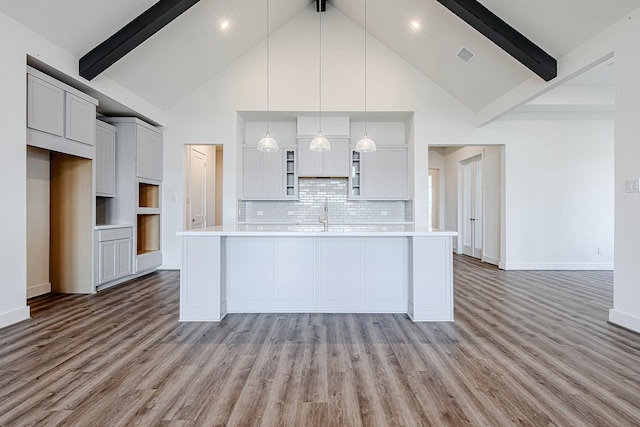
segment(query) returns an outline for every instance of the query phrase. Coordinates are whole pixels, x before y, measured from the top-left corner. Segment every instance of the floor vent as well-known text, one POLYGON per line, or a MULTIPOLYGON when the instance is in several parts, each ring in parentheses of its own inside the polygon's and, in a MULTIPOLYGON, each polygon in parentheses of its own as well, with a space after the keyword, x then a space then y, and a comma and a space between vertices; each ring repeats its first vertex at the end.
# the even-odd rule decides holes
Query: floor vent
POLYGON ((459 58, 466 63, 468 63, 474 56, 474 54, 470 51, 464 47, 463 46, 457 54, 458 59, 459 58))

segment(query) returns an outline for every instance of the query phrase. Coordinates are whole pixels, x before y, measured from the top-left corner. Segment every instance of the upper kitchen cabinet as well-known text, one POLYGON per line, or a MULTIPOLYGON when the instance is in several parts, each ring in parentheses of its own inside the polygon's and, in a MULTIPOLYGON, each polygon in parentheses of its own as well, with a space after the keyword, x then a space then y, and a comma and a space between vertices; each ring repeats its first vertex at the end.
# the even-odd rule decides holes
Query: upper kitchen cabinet
POLYGON ((352 153, 352 164, 351 189, 350 193, 351 197, 358 197, 370 200, 408 200, 408 151, 406 146, 392 147, 378 147, 375 152, 367 153, 352 153))
POLYGON ((336 138, 328 137, 331 146, 331 150, 327 152, 311 152, 309 148, 312 138, 300 138, 298 141, 298 151, 299 155, 298 170, 299 177, 347 177, 349 174, 349 139, 345 138, 336 138))
POLYGON ((95 142, 95 123, 97 100, 35 69, 28 67, 27 82, 27 144, 41 148, 87 158, 93 158, 95 154, 94 146, 95 142))
POLYGON ((96 153, 95 160, 96 182, 96 195, 103 197, 114 197, 116 194, 116 131, 115 127, 96 119, 96 125, 95 129, 96 135, 96 153))
POLYGON ((161 131, 157 128, 136 118, 128 117, 102 117, 101 120, 114 124, 118 129, 119 134, 123 132, 123 140, 128 140, 135 148, 136 176, 139 178, 161 181, 163 174, 163 141, 161 131))
POLYGON ((298 176, 303 177, 349 177, 349 144, 350 124, 348 116, 332 117, 322 117, 321 123, 318 117, 308 116, 298 116, 297 121, 298 155, 299 159, 298 166, 298 176), (331 151, 319 153, 309 151, 310 142, 316 135, 321 124, 324 134, 330 142, 331 151))
POLYGON ((297 197, 296 152, 295 148, 282 149, 274 153, 259 152, 256 147, 243 147, 243 198, 249 200, 272 199, 284 199, 297 197))
POLYGON ((137 136, 137 164, 136 173, 139 178, 144 178, 161 181, 163 173, 163 152, 162 135, 156 129, 151 127, 145 123, 139 123, 136 130, 137 136))

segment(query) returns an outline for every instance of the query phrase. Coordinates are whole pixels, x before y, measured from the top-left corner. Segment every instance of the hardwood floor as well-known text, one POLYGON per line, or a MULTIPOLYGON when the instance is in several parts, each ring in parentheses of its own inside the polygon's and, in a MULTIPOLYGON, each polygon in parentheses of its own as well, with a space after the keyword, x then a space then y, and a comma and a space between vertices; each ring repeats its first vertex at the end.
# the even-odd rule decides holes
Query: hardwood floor
POLYGON ((423 426, 463 425, 486 426, 625 426, 640 425, 640 336, 606 323, 612 297, 612 272, 506 272, 468 258, 455 256, 455 323, 413 323, 404 315, 294 314, 234 314, 219 323, 178 323, 179 273, 165 270, 92 296, 54 295, 31 299, 32 319, 0 331, 0 425, 193 426, 233 425, 330 426, 423 426))

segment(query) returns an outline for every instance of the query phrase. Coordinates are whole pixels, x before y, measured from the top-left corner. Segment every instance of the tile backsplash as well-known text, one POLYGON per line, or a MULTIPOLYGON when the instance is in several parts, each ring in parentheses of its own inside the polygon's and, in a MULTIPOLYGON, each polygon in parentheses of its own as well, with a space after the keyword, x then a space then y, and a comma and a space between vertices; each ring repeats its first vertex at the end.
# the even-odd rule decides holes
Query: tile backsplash
POLYGON ((319 217, 323 215, 324 202, 327 197, 329 209, 329 219, 331 224, 344 224, 413 223, 413 201, 383 201, 351 200, 347 198, 348 190, 348 178, 300 178, 298 190, 299 200, 256 201, 244 200, 238 200, 238 223, 276 223, 281 224, 296 223, 317 223, 319 217))

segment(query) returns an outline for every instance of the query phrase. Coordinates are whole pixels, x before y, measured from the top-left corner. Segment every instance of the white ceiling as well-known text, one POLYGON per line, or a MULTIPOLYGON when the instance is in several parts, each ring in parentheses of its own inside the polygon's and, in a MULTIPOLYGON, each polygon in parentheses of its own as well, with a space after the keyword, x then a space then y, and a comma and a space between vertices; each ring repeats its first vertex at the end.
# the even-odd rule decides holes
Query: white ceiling
MULTIPOLYGON (((474 111, 478 111, 534 74, 434 0, 367 0, 367 28, 370 33, 474 111), (455 56, 462 46, 476 54, 470 62, 465 63, 455 56), (413 32, 408 26, 411 19, 420 19, 424 28, 419 32, 413 32)), ((261 41, 266 35, 264 16, 266 0, 202 0, 184 14, 107 70, 106 75, 163 110, 169 108, 261 41), (232 28, 226 32, 219 31, 215 25, 222 17, 232 21, 232 28)), ((559 58, 639 6, 640 0, 480 0, 481 3, 553 56, 559 58)), ((95 0, 0 0, 1 11, 76 56, 82 56, 156 2, 152 0, 111 0, 107 2, 95 0)), ((315 1, 310 0, 270 0, 271 27, 273 32, 315 1)), ((330 0, 330 4, 358 25, 364 25, 364 0, 330 0)))

